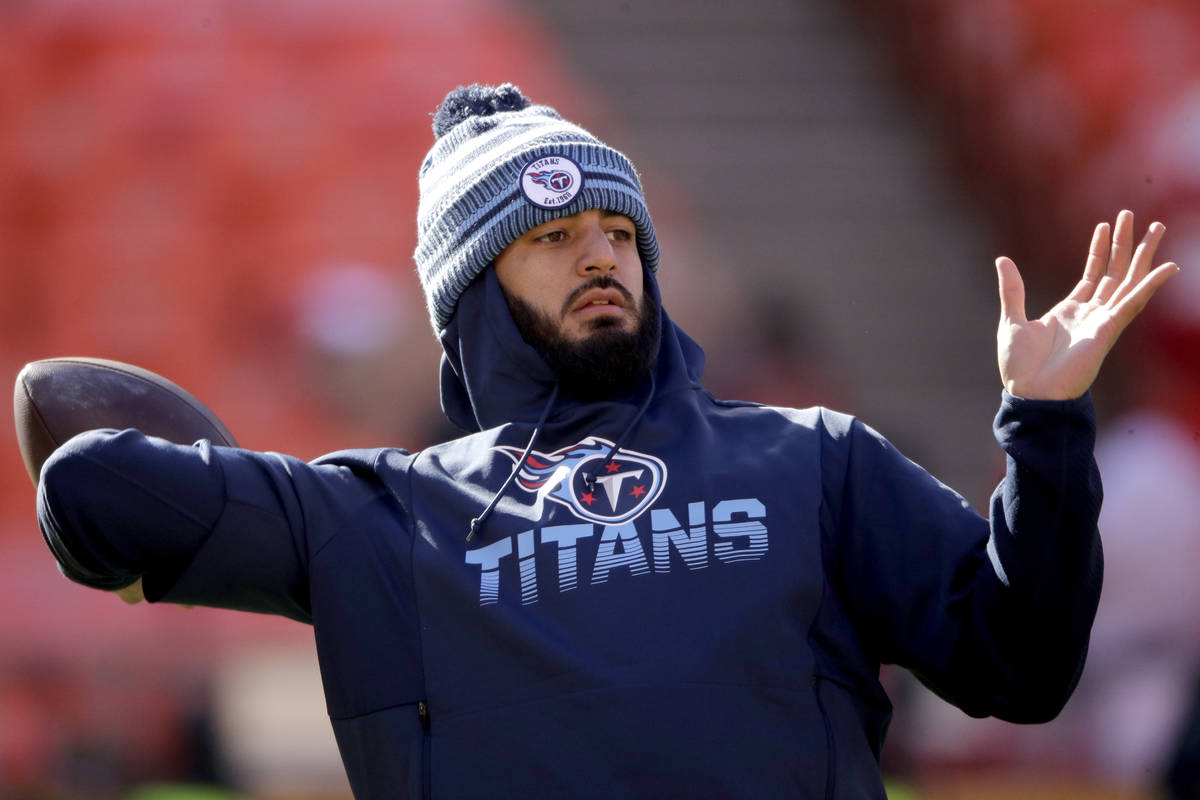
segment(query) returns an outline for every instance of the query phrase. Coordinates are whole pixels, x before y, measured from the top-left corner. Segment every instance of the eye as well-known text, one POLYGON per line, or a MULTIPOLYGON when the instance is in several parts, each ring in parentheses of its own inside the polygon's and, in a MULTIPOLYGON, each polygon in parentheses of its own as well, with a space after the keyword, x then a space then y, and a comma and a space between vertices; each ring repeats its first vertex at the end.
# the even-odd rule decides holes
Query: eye
POLYGON ((610 240, 616 242, 627 242, 632 241, 635 237, 634 231, 624 228, 616 228, 611 230, 607 231, 607 235, 610 240))
POLYGON ((559 230, 554 230, 536 237, 535 237, 534 241, 539 242, 554 243, 563 241, 566 237, 565 231, 559 230))

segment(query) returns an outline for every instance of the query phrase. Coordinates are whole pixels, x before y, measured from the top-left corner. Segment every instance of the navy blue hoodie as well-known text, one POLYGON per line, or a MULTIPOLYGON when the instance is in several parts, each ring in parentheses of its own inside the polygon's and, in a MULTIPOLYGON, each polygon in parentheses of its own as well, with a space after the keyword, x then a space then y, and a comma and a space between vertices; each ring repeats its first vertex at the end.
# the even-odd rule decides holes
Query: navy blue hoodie
POLYGON ((986 519, 861 422, 824 409, 796 410, 717 401, 700 386, 702 351, 666 317, 653 379, 611 403, 554 395, 555 375, 516 331, 491 269, 468 289, 443 337, 443 408, 472 434, 415 454, 396 449, 338 452, 313 462, 198 443, 187 448, 129 431, 93 431, 70 440, 46 463, 39 491, 39 517, 46 540, 68 577, 109 589, 143 578, 146 598, 280 614, 314 626, 329 714, 354 792, 358 798, 430 797, 884 797, 878 760, 891 709, 877 678, 880 663, 902 664, 967 714, 1033 723, 1054 717, 1069 697, 1082 666, 1100 588, 1099 477, 1091 455, 1095 428, 1089 399, 1051 403, 1004 396, 994 427, 1009 464, 986 519), (471 525, 511 476, 543 413, 548 416, 521 468, 468 542, 471 525))

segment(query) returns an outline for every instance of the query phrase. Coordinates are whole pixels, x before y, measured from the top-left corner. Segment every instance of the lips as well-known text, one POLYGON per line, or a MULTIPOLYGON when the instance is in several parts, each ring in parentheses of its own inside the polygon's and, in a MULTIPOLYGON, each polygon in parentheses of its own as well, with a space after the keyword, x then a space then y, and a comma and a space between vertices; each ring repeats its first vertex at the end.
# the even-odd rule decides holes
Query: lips
POLYGON ((618 318, 636 311, 635 300, 627 288, 617 279, 611 275, 602 275, 593 278, 578 286, 565 299, 561 312, 563 319, 589 319, 618 318))
POLYGON ((584 314, 610 312, 624 310, 626 303, 626 299, 620 291, 614 288, 588 290, 577 300, 570 307, 571 312, 586 313, 584 314))

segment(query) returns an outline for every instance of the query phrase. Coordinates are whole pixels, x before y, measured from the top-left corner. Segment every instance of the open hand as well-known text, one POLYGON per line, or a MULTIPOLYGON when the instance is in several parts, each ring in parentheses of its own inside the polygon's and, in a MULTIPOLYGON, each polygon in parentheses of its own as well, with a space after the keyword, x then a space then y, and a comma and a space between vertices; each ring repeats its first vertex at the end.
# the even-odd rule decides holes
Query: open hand
POLYGON ((1125 209, 1118 215, 1111 238, 1109 223, 1100 223, 1095 229, 1082 278, 1069 295, 1037 320, 1026 319, 1024 285, 1015 263, 1005 256, 996 260, 1002 312, 997 335, 999 369, 1004 386, 1011 394, 1034 399, 1068 399, 1080 396, 1089 389, 1110 349, 1123 331, 1165 281, 1180 270, 1176 264, 1169 262, 1149 269, 1165 228, 1160 222, 1152 223, 1138 247, 1133 251, 1133 213, 1125 209))

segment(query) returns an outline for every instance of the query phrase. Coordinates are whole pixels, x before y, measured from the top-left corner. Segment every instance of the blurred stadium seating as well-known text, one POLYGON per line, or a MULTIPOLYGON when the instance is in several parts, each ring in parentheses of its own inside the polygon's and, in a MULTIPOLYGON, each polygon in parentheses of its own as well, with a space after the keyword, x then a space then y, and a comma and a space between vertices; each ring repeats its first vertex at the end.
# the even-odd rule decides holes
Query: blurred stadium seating
MULTIPOLYGON (((550 10, 538 17, 512 0, 293 0, 154 2, 150 0, 10 0, 0 4, 0 365, 12 377, 29 360, 60 355, 95 355, 137 363, 179 382, 218 412, 244 445, 310 457, 341 447, 397 443, 414 449, 447 434, 436 406, 436 353, 412 268, 417 166, 431 142, 428 113, 454 84, 512 80, 573 118, 597 119, 602 94, 569 78, 550 10)), ((1200 270, 1200 200, 1200 10, 1193 0, 857 0, 858 16, 893 57, 894 74, 936 124, 941 148, 963 187, 1024 270, 1034 297, 1055 291, 1077 274, 1079 234, 1126 205, 1169 226, 1164 256, 1200 270)), ((254 642, 311 660, 310 632, 284 621, 201 610, 126 608, 115 598, 74 587, 58 577, 37 535, 31 491, 9 426, 0 429, 0 602, 11 611, 0 618, 0 798, 115 798, 144 781, 233 778, 210 752, 221 716, 214 706, 254 642)), ((1158 765, 1146 764, 1142 776, 1113 778, 1061 727, 1043 736, 973 721, 928 735, 901 715, 894 730, 896 766, 927 798, 1150 797, 1158 765)), ((1200 284, 1154 313, 1135 341, 1169 354, 1146 394, 1136 357, 1117 362, 1106 392, 1118 401, 1162 411, 1188 430, 1200 429, 1194 384, 1180 378, 1200 368, 1200 284)), ((763 390, 798 393, 775 364, 740 365, 763 390)), ((803 384, 825 386, 819 368, 806 363, 803 384)), ((786 231, 795 222, 783 218, 763 225, 786 231)))

